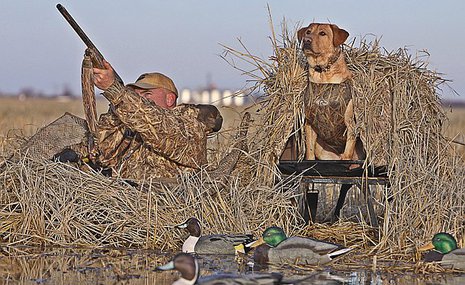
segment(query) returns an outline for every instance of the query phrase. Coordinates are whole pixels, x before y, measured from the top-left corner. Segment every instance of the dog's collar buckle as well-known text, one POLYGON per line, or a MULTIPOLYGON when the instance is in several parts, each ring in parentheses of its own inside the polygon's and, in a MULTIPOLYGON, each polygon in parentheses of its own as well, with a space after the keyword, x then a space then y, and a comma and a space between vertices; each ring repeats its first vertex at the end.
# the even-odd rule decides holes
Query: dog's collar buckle
POLYGON ((319 65, 317 65, 313 68, 316 72, 321 73, 323 72, 323 68, 319 65))
POLYGON ((331 67, 339 58, 341 54, 341 50, 339 49, 337 53, 331 58, 326 66, 317 65, 313 67, 309 66, 316 72, 320 73, 329 71, 331 67))

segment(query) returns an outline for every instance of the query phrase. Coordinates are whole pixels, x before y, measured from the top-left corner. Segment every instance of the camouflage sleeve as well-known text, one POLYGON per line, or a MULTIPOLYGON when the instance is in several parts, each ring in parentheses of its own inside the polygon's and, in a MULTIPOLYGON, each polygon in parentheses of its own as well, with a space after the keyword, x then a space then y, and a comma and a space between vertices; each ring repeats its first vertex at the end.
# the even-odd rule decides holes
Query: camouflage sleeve
POLYGON ((164 109, 153 104, 120 83, 116 81, 102 95, 111 102, 115 108, 114 112, 124 124, 134 131, 139 132, 145 142, 162 155, 182 165, 195 168, 207 163, 205 126, 194 116, 190 116, 186 113, 182 113, 172 110, 164 109))

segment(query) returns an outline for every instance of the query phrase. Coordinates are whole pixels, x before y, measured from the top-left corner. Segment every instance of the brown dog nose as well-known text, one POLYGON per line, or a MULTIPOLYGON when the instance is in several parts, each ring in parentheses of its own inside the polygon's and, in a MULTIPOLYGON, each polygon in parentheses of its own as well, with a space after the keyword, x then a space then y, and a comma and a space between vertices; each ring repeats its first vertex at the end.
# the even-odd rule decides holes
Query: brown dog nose
POLYGON ((304 40, 303 45, 303 47, 301 48, 306 49, 311 49, 311 40, 304 40))

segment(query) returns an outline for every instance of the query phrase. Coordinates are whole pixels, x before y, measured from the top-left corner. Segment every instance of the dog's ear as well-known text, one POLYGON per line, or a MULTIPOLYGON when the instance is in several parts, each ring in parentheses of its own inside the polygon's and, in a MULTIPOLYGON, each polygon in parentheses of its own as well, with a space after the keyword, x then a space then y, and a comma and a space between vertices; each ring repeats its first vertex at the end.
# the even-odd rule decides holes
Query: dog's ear
POLYGON ((307 29, 308 29, 308 27, 304 27, 304 28, 299 29, 297 33, 298 41, 301 42, 307 29))
POLYGON ((336 47, 340 45, 345 42, 349 35, 349 33, 343 29, 340 29, 337 25, 333 24, 330 25, 330 26, 333 32, 333 45, 336 47))
POLYGON ((301 41, 302 41, 303 38, 305 34, 305 32, 313 26, 317 24, 316 23, 312 23, 307 27, 306 27, 299 29, 297 33, 299 43, 301 41))

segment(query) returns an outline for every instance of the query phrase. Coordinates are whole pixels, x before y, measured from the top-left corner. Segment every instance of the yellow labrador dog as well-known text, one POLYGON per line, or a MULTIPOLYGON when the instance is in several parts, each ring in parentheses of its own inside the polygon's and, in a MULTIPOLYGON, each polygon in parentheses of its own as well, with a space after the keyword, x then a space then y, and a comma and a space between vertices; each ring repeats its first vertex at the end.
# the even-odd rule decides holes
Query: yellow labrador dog
POLYGON ((348 37, 349 33, 333 24, 312 23, 307 27, 298 30, 298 39, 302 44, 302 48, 308 62, 308 73, 309 83, 306 106, 306 122, 305 126, 306 140, 306 159, 312 160, 316 159, 327 160, 344 160, 359 159, 359 152, 355 151, 357 140, 354 129, 355 123, 350 82, 351 74, 347 67, 342 51, 341 46, 348 37))

